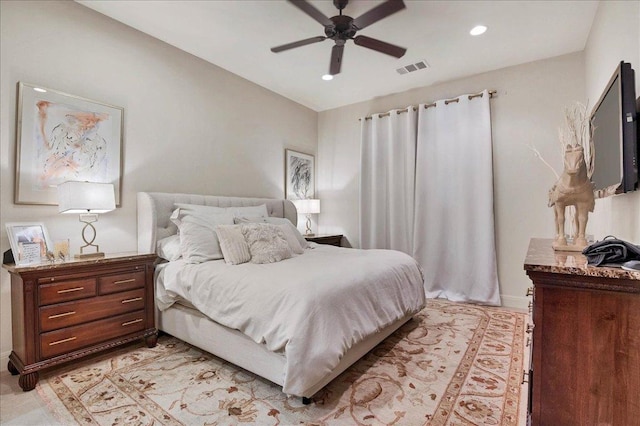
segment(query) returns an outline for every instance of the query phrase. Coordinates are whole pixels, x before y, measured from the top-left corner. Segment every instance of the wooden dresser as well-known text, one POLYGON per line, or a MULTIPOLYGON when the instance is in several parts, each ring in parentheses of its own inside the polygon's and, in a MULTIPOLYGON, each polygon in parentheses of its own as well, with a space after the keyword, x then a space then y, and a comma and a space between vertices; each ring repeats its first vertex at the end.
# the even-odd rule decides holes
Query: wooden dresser
POLYGON ((531 368, 529 374, 531 398, 530 414, 533 425, 602 425, 623 426, 640 425, 640 272, 612 268, 588 266, 582 253, 554 252, 550 239, 532 239, 523 267, 533 282, 533 291, 527 292, 533 296, 532 323, 533 346, 531 368))
POLYGON ((144 338, 149 347, 154 347, 158 339, 154 321, 154 300, 153 281, 154 265, 157 258, 155 254, 108 256, 102 259, 84 260, 29 266, 2 265, 11 274, 11 293, 13 350, 9 357, 8 370, 15 375, 19 374, 19 384, 24 391, 32 390, 37 383, 40 370, 138 339, 144 338))
POLYGON ((304 236, 306 240, 320 244, 332 245, 337 246, 341 246, 341 243, 343 235, 341 234, 331 234, 329 235, 322 235, 304 236))

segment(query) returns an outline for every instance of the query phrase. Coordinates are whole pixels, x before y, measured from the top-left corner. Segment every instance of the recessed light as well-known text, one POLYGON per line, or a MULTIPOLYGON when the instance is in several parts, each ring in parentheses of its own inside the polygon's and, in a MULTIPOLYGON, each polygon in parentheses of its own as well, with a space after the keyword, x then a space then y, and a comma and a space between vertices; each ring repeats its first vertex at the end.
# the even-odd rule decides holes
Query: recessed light
POLYGON ((33 90, 39 92, 44 93, 48 92, 46 90, 41 88, 35 87, 34 86, 33 90))
POLYGON ((322 76, 322 79, 326 81, 329 81, 333 79, 334 78, 333 75, 329 74, 326 74, 322 76))
POLYGON ((483 34, 487 29, 487 27, 482 25, 478 25, 471 29, 470 32, 471 35, 476 36, 483 34))

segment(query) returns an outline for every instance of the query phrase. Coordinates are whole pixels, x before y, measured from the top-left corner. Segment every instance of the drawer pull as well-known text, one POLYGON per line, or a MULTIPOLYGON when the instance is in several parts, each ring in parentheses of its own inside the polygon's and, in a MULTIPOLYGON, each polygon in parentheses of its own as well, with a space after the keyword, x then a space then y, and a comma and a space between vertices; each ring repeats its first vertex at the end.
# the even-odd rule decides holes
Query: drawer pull
POLYGON ((137 280, 134 278, 131 279, 116 281, 112 284, 117 285, 124 284, 134 282, 137 280))
POLYGON ((141 322, 144 321, 141 319, 137 319, 133 320, 122 323, 122 326, 126 326, 141 322))
POLYGON ((121 302, 123 304, 139 301, 144 300, 140 297, 135 297, 137 298, 126 299, 121 302))
POLYGON ((49 346, 52 346, 67 342, 72 341, 77 339, 77 337, 73 336, 75 337, 72 337, 68 338, 53 342, 49 343, 49 346))
POLYGON ((523 372, 522 380, 521 384, 528 383, 529 383, 529 373, 527 372, 523 372))
POLYGON ((529 337, 527 337, 526 343, 526 347, 529 347, 531 344, 531 338, 529 337))
POLYGON ((77 313, 74 311, 70 311, 68 312, 62 313, 48 316, 48 319, 53 319, 67 316, 72 315, 77 313))
POLYGON ((57 293, 60 294, 68 293, 73 292, 84 290, 84 287, 74 287, 76 288, 72 288, 63 290, 58 290, 57 293))
POLYGON ((529 334, 533 332, 535 326, 532 324, 528 324, 525 331, 528 335, 529 334))
POLYGON ((534 288, 532 287, 528 287, 526 293, 527 298, 529 296, 533 296, 534 294, 534 288))

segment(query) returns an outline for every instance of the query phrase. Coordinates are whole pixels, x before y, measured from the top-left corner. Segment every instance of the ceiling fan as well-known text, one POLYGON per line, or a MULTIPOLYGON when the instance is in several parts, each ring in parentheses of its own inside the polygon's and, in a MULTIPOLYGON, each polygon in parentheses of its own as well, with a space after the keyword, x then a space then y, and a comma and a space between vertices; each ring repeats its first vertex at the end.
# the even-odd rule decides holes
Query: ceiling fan
POLYGON ((329 71, 330 76, 340 73, 344 46, 347 40, 352 39, 357 45, 399 58, 405 54, 406 49, 392 44, 362 35, 356 36, 356 32, 392 14, 405 8, 404 0, 388 0, 356 18, 341 14, 349 0, 333 0, 333 4, 339 9, 339 15, 329 18, 306 0, 287 0, 324 26, 325 36, 318 36, 294 42, 271 48, 272 52, 277 53, 287 50, 330 39, 334 40, 335 44, 332 49, 329 71))

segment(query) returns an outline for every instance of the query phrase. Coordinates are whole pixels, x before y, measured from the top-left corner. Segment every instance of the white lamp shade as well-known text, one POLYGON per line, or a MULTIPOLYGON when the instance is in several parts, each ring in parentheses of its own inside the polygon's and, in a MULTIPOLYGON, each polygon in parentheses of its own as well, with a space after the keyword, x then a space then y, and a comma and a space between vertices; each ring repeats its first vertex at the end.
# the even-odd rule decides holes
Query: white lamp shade
POLYGON ((115 209, 115 193, 113 184, 107 183, 100 183, 73 181, 67 181, 57 186, 59 213, 73 213, 77 214, 84 213, 105 213, 115 209))
POLYGON ((320 199, 304 199, 302 200, 294 200, 293 202, 296 207, 298 214, 316 214, 320 213, 320 199))

